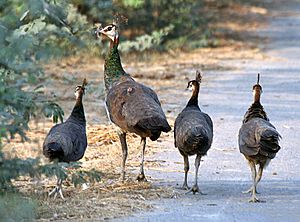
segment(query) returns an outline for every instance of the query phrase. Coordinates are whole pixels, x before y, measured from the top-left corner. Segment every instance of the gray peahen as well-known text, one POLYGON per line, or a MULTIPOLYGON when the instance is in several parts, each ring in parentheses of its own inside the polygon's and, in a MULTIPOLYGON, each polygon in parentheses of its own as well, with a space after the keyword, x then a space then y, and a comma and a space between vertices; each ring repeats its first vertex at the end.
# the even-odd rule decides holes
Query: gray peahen
MULTIPOLYGON (((71 114, 65 122, 58 124, 51 128, 49 132, 44 141, 43 148, 43 154, 51 161, 56 160, 59 162, 70 162, 77 161, 82 158, 85 152, 87 146, 86 127, 86 122, 82 100, 85 93, 85 86, 88 84, 84 78, 82 86, 77 86, 75 90, 76 102, 71 114)), ((50 197, 53 193, 55 199, 58 193, 63 200, 64 198, 62 192, 62 179, 58 177, 57 185, 49 194, 50 197)))
POLYGON ((175 145, 183 157, 184 161, 184 167, 185 175, 184 182, 182 188, 186 189, 195 194, 197 192, 201 193, 199 189, 197 181, 198 175, 198 170, 200 165, 200 161, 202 156, 206 155, 211 146, 213 138, 213 123, 210 117, 206 113, 202 112, 198 105, 198 97, 200 85, 202 77, 200 72, 196 71, 196 79, 188 82, 188 88, 192 86, 192 95, 186 106, 182 111, 177 117, 175 121, 174 132, 175 141, 175 145), (188 156, 197 154, 195 161, 195 181, 193 186, 190 190, 187 183, 187 177, 189 169, 189 163, 188 156))
POLYGON ((104 72, 104 78, 106 93, 106 107, 110 120, 115 124, 122 148, 122 152, 123 156, 122 161, 122 167, 121 180, 125 181, 125 165, 128 151, 126 140, 126 133, 135 133, 141 137, 141 145, 142 151, 141 156, 140 173, 136 179, 140 181, 146 180, 143 167, 144 163, 144 153, 146 145, 146 138, 148 137, 154 141, 158 139, 162 131, 167 132, 171 130, 156 93, 150 88, 137 82, 128 74, 124 70, 122 66, 118 50, 119 37, 118 28, 119 23, 115 22, 103 28, 98 27, 95 34, 99 37, 100 34, 107 36, 110 40, 110 49, 105 59, 104 72))
POLYGON ((260 102, 260 97, 262 93, 262 88, 259 82, 259 73, 257 83, 253 87, 253 91, 254 101, 244 116, 243 123, 239 131, 239 147, 240 151, 245 157, 248 161, 251 169, 253 184, 250 189, 243 193, 253 193, 249 201, 250 202, 260 202, 256 195, 257 193, 257 185, 261 179, 263 170, 268 164, 276 155, 276 153, 280 150, 279 141, 281 137, 274 127, 270 122, 264 109, 260 102), (257 173, 256 166, 257 164, 259 167, 257 173))

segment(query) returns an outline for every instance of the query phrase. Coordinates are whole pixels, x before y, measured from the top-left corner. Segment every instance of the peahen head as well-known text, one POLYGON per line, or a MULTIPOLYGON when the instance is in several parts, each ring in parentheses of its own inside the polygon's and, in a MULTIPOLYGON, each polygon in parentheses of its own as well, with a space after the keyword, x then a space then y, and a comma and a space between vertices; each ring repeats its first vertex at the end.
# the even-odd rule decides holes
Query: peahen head
POLYGON ((128 20, 125 16, 122 15, 117 13, 117 14, 114 15, 113 23, 108 25, 103 28, 101 24, 96 24, 96 29, 95 33, 98 38, 102 35, 108 37, 111 41, 111 46, 118 45, 119 41, 119 28, 122 23, 127 24, 128 20))
POLYGON ((82 98, 82 97, 85 93, 85 86, 87 85, 87 81, 85 77, 83 81, 83 84, 80 86, 81 85, 77 86, 76 85, 75 92, 76 99, 81 98, 82 98))
POLYGON ((258 72, 257 77, 257 82, 252 88, 252 92, 254 97, 254 101, 255 100, 259 99, 261 94, 262 94, 262 88, 260 84, 259 83, 260 74, 258 72))
POLYGON ((112 42, 116 42, 118 39, 119 38, 117 26, 116 24, 111 24, 109 25, 108 25, 103 28, 102 27, 101 25, 98 26, 95 32, 98 38, 99 36, 100 38, 100 34, 105 36, 109 38, 112 42))
POLYGON ((260 74, 258 72, 257 78, 257 82, 254 86, 253 84, 252 92, 254 97, 254 102, 259 102, 260 100, 260 96, 262 93, 263 92, 262 89, 261 85, 259 83, 260 78, 260 74))
POLYGON ((200 71, 197 70, 196 72, 196 76, 195 80, 192 80, 188 82, 188 84, 187 88, 192 87, 193 92, 197 87, 199 89, 200 84, 202 79, 202 75, 200 71))
POLYGON ((198 97, 200 85, 202 77, 201 72, 200 73, 197 69, 196 73, 196 77, 195 80, 192 80, 188 82, 188 84, 187 88, 192 87, 192 95, 187 105, 188 106, 196 106, 194 105, 198 106, 198 97))

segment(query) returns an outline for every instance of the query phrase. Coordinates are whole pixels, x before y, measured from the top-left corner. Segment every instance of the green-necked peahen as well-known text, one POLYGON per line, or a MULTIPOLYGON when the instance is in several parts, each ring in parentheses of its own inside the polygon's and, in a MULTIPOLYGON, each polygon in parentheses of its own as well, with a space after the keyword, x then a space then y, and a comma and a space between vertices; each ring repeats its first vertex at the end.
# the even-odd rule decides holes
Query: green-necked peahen
POLYGON ((243 193, 252 193, 251 199, 248 201, 253 202, 258 202, 259 200, 256 195, 257 191, 256 189, 257 185, 261 179, 264 167, 266 167, 272 158, 273 159, 280 148, 279 144, 280 134, 276 130, 274 126, 270 123, 266 113, 263 107, 260 102, 260 97, 262 92, 262 88, 259 82, 259 73, 257 83, 253 87, 254 102, 253 103, 245 114, 244 117, 243 123, 239 131, 239 147, 240 151, 245 157, 248 161, 251 169, 252 174, 253 184, 251 188, 243 193), (258 174, 256 170, 256 165, 260 166, 258 167, 258 174))
MULTIPOLYGON (((45 139, 43 146, 43 154, 51 161, 56 160, 59 162, 70 162, 77 161, 82 158, 85 152, 87 146, 86 127, 86 122, 82 100, 85 91, 85 87, 87 83, 85 78, 82 85, 83 86, 77 86, 75 90, 76 102, 71 114, 67 120, 64 123, 58 124, 52 127, 45 139)), ((62 192, 62 179, 58 177, 57 185, 49 194, 50 197, 54 193, 54 198, 59 194, 63 200, 64 198, 62 192)))
POLYGON ((139 181, 146 180, 143 167, 146 142, 147 137, 154 141, 158 139, 162 131, 167 132, 171 130, 156 93, 150 88, 137 82, 128 74, 124 70, 121 63, 118 48, 119 39, 118 26, 115 22, 103 28, 97 28, 96 33, 98 37, 100 33, 110 39, 110 48, 105 60, 104 71, 104 78, 106 93, 106 105, 110 120, 117 126, 117 132, 121 143, 123 156, 122 163, 122 169, 121 180, 124 181, 125 177, 125 166, 127 154, 126 132, 135 133, 141 137, 141 145, 142 149, 140 171, 138 178, 139 181))
POLYGON ((197 71, 196 75, 196 79, 188 82, 188 87, 192 86, 192 95, 186 106, 183 110, 177 117, 175 121, 174 132, 175 141, 175 145, 179 150, 184 159, 184 166, 185 176, 183 185, 182 189, 189 189, 187 182, 187 176, 189 169, 189 165, 188 156, 197 154, 195 161, 195 181, 193 187, 189 190, 195 194, 197 192, 201 193, 199 189, 197 181, 198 173, 198 169, 200 165, 200 161, 202 156, 206 155, 211 146, 213 138, 213 124, 211 118, 205 113, 201 111, 198 105, 198 97, 201 79, 202 78, 201 73, 197 71))

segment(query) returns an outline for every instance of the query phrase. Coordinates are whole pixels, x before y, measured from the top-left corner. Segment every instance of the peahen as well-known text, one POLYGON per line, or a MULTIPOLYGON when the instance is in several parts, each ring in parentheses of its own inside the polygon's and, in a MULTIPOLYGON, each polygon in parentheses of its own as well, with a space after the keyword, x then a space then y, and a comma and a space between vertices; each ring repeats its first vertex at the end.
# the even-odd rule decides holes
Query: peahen
MULTIPOLYGON (((82 158, 85 152, 87 146, 86 127, 86 122, 84 110, 82 100, 85 93, 86 79, 84 79, 82 86, 77 86, 75 90, 76 102, 71 114, 69 117, 64 123, 58 124, 51 128, 49 132, 44 141, 43 148, 43 154, 51 161, 56 160, 59 162, 70 162, 77 161, 82 158)), ((58 177, 57 185, 49 194, 50 197, 54 193, 54 198, 59 194, 63 200, 64 198, 62 192, 62 179, 58 177)))
POLYGON ((188 88, 192 86, 192 95, 186 106, 182 111, 177 117, 175 121, 174 132, 175 141, 175 145, 183 157, 184 161, 184 169, 185 173, 184 182, 182 188, 186 189, 195 194, 197 192, 201 193, 199 189, 197 181, 198 175, 198 170, 200 165, 200 161, 202 156, 206 155, 211 146, 213 138, 213 123, 210 117, 206 113, 202 112, 198 105, 198 97, 201 80, 202 77, 200 72, 197 71, 196 75, 196 79, 188 82, 188 88), (188 156, 192 155, 196 155, 195 164, 195 179, 193 187, 190 189, 187 183, 187 177, 189 169, 189 163, 188 156))
POLYGON ((125 165, 128 151, 126 139, 126 133, 135 133, 141 137, 141 147, 142 151, 141 156, 140 173, 137 178, 137 180, 142 181, 146 180, 143 167, 144 163, 144 153, 146 145, 146 138, 148 137, 155 142, 160 136, 161 132, 167 132, 171 130, 156 93, 150 88, 135 81, 129 74, 125 72, 122 66, 118 50, 119 36, 118 27, 118 23, 114 21, 114 23, 106 26, 105 28, 98 27, 96 31, 97 37, 101 34, 108 37, 110 40, 110 49, 105 59, 104 72, 104 79, 106 94, 106 107, 110 120, 115 124, 122 148, 122 167, 121 180, 125 181, 125 165))
POLYGON ((256 195, 257 191, 256 187, 262 177, 263 170, 268 164, 276 155, 276 154, 280 149, 279 141, 281 137, 274 127, 270 122, 264 109, 260 102, 260 97, 262 93, 262 88, 259 82, 259 73, 257 83, 253 87, 254 102, 253 103, 245 114, 244 116, 243 123, 239 131, 239 147, 240 151, 245 157, 248 161, 251 169, 253 184, 250 189, 243 193, 253 193, 249 201, 250 202, 260 202, 256 195), (257 173, 256 165, 260 166, 257 173))

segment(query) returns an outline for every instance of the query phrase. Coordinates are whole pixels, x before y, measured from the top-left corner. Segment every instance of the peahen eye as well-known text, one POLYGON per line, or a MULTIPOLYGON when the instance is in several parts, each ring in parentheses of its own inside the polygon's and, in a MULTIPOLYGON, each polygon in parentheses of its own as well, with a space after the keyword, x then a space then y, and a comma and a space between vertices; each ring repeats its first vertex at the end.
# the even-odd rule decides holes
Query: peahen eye
POLYGON ((108 31, 111 31, 112 29, 111 25, 110 27, 107 28, 108 31))

